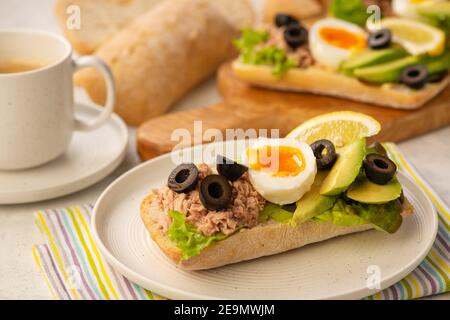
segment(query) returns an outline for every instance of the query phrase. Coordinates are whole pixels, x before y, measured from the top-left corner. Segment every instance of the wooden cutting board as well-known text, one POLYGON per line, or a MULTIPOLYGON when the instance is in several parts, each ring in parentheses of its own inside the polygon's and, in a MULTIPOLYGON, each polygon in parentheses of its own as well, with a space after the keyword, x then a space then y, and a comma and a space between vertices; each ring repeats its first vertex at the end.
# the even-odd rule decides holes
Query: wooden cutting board
MULTIPOLYGON (((238 79, 233 75, 230 64, 226 64, 218 71, 218 87, 226 102, 204 108, 190 111, 170 114, 150 120, 142 125, 138 130, 137 141, 139 153, 142 159, 146 160, 171 151, 181 141, 172 139, 172 134, 175 129, 185 128, 184 134, 192 134, 194 130, 194 121, 202 121, 202 130, 217 129, 223 133, 227 128, 253 129, 279 129, 281 137, 285 135, 298 125, 312 117, 324 113, 343 110, 357 111, 373 116, 382 124, 382 132, 371 140, 398 142, 450 124, 450 86, 443 93, 418 110, 409 111, 386 108, 336 98, 306 94, 290 93, 255 88, 238 79)), ((212 142, 207 137, 200 137, 195 141, 184 141, 184 146, 212 142)))

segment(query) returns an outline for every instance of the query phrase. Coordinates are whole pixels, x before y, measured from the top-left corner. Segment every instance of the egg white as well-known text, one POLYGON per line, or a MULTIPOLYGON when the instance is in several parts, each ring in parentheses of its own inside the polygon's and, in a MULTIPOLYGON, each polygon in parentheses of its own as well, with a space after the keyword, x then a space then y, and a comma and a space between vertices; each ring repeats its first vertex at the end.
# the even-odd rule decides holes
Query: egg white
POLYGON ((325 27, 332 27, 346 30, 347 31, 361 36, 367 39, 367 33, 361 28, 358 25, 334 18, 328 18, 317 21, 311 28, 309 34, 309 41, 312 55, 316 61, 323 65, 335 70, 338 69, 342 62, 353 53, 353 49, 344 49, 325 42, 320 35, 320 30, 325 27))
MULTIPOLYGON (((270 173, 249 169, 249 178, 256 191, 264 197, 268 201, 277 204, 282 205, 294 203, 303 197, 304 194, 309 191, 314 181, 317 171, 316 160, 311 148, 308 144, 289 138, 284 139, 259 139, 250 149, 258 149, 267 146, 283 146, 296 148, 303 154, 305 165, 304 171, 295 176, 285 176, 281 177, 275 176, 270 173)), ((242 161, 245 165, 250 166, 247 150, 245 150, 242 157, 242 161)))

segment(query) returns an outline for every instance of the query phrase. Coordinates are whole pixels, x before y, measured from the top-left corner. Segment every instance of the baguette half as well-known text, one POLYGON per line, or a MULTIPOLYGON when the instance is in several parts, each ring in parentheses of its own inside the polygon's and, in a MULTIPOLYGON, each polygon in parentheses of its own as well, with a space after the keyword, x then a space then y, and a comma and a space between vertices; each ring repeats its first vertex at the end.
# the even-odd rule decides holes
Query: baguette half
POLYGON ((253 85, 271 89, 308 93, 333 96, 383 106, 401 109, 417 109, 425 104, 444 90, 449 83, 450 76, 439 82, 427 84, 425 88, 418 90, 412 90, 403 85, 398 84, 372 85, 364 83, 354 78, 350 77, 318 67, 312 67, 304 69, 290 69, 283 77, 278 78, 272 74, 272 69, 270 66, 245 64, 238 60, 235 60, 232 65, 233 72, 239 78, 253 85))
MULTIPOLYGON (((243 261, 254 259, 287 251, 307 245, 340 236, 372 229, 371 224, 348 227, 337 226, 330 223, 307 221, 299 227, 293 227, 288 224, 279 223, 272 220, 259 224, 255 227, 248 229, 242 229, 229 237, 216 243, 205 249, 198 255, 182 261, 182 253, 159 227, 154 218, 164 213, 153 200, 154 196, 151 194, 142 201, 140 211, 141 217, 151 237, 157 244, 163 252, 167 256, 178 266, 186 270, 198 270, 209 269, 243 261)), ((412 206, 405 200, 403 216, 412 214, 412 206)))

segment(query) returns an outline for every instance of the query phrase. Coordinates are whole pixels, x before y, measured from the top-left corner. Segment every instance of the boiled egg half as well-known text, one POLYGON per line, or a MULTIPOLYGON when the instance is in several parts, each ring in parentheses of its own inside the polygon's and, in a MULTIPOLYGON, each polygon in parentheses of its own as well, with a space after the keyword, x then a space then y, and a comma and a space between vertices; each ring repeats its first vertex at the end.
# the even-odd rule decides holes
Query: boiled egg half
POLYGON ((316 61, 323 65, 333 69, 338 69, 342 62, 354 52, 362 50, 367 47, 367 33, 361 28, 358 25, 334 18, 327 18, 317 21, 311 28, 309 34, 309 41, 312 54, 316 61))
POLYGON ((290 204, 299 200, 305 193, 309 191, 314 181, 317 171, 316 160, 312 150, 308 144, 292 139, 261 139, 249 148, 245 150, 242 157, 242 161, 249 169, 249 178, 256 191, 260 194, 267 200, 273 203, 281 205, 290 204))

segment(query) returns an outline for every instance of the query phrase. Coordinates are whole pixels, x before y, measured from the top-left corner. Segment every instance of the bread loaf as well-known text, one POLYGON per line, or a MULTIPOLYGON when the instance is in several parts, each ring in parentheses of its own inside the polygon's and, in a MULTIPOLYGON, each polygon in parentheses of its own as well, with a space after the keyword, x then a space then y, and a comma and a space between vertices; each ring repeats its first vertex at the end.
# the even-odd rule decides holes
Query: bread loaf
MULTIPOLYGON (((100 47, 96 54, 110 66, 115 77, 117 88, 116 112, 124 118, 128 124, 137 125, 148 119, 166 112, 171 105, 197 84, 212 74, 221 63, 233 56, 235 52, 231 40, 238 35, 239 29, 253 23, 253 13, 251 5, 245 0, 166 0, 135 20, 110 40, 100 47)), ((105 98, 105 86, 99 73, 91 69, 86 69, 76 75, 76 84, 83 86, 95 103, 102 104, 105 98)))
POLYGON ((138 16, 148 11, 156 4, 164 0, 60 0, 56 0, 55 5, 55 14, 64 33, 77 52, 84 55, 93 53, 99 46, 112 37, 138 16), (70 21, 68 19, 79 18, 80 23, 79 28, 73 25, 74 20, 70 21), (71 16, 80 13, 79 17, 71 16), (72 10, 75 6, 76 11, 72 10))

